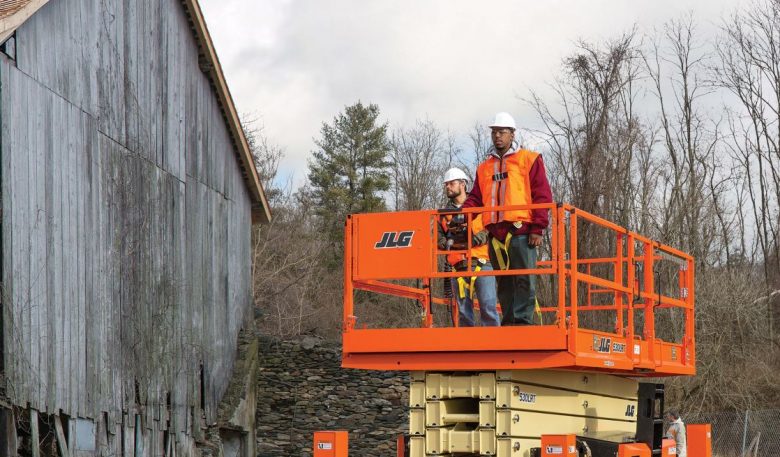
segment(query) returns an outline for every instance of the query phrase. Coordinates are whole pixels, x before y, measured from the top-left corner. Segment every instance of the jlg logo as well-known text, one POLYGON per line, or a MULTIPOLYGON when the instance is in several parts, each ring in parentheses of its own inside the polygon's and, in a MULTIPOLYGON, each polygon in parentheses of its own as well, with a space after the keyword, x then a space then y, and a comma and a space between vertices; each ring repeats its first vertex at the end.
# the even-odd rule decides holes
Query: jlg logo
POLYGON ((399 232, 384 232, 380 241, 375 244, 375 249, 386 248, 404 248, 410 246, 414 232, 412 231, 403 231, 399 232))
POLYGON ((627 417, 634 417, 635 415, 635 405, 627 405, 627 407, 625 415, 627 417))
POLYGON ((594 336, 593 339, 593 348, 596 352, 603 353, 609 353, 611 346, 611 338, 594 336))

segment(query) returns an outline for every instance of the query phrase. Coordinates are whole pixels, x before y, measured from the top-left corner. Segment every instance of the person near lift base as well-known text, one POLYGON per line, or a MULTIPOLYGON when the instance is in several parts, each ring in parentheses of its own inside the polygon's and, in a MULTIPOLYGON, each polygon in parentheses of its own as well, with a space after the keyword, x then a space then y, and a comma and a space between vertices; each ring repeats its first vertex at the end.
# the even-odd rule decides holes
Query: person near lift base
POLYGON ((676 452, 678 457, 687 457, 687 441, 685 425, 677 412, 673 410, 667 412, 665 415, 665 419, 670 423, 666 433, 667 437, 675 440, 676 446, 676 452))
MULTIPOLYGON (((497 309, 496 280, 494 276, 454 277, 450 282, 452 293, 456 300, 459 312, 458 326, 474 326, 473 297, 478 297, 480 312, 480 326, 499 326, 499 318, 497 309)), ((474 215, 471 225, 472 241, 471 258, 467 260, 466 253, 451 253, 446 256, 448 271, 467 271, 469 262, 473 271, 492 271, 487 245, 488 235, 481 221, 481 215, 474 215)), ((438 227, 438 244, 440 249, 464 250, 467 248, 466 237, 468 233, 466 226, 467 216, 462 214, 443 216, 438 227)), ((445 173, 444 180, 445 191, 448 198, 447 210, 458 210, 467 198, 468 177, 460 168, 452 168, 445 173)))
MULTIPOLYGON (((482 213, 482 221, 489 233, 489 252, 493 267, 500 269, 536 269, 537 254, 536 248, 542 244, 543 234, 549 223, 548 209, 498 211, 497 207, 552 202, 552 195, 541 155, 536 152, 517 147, 515 140, 516 125, 512 116, 505 112, 497 113, 494 121, 490 126, 493 145, 486 160, 478 166, 472 189, 462 208, 483 207, 487 210, 482 213)), ((498 298, 503 311, 502 325, 531 325, 536 302, 535 285, 536 278, 532 275, 498 276, 498 298)))

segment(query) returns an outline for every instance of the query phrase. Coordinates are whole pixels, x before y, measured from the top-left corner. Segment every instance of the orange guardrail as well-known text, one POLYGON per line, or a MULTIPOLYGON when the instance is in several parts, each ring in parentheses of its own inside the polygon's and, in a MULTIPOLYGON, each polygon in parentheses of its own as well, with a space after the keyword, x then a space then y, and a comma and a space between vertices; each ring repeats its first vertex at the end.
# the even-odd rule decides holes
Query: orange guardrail
POLYGON ((486 209, 474 208, 454 212, 435 210, 351 215, 346 222, 345 238, 343 333, 343 366, 370 369, 437 369, 456 370, 534 368, 591 369, 645 376, 695 374, 694 299, 693 257, 567 204, 536 204, 498 208, 493 210, 548 208, 551 216, 545 258, 538 261, 535 269, 515 269, 474 272, 469 262, 467 271, 443 271, 441 259, 448 254, 461 253, 471 258, 471 220, 486 209), (535 274, 551 283, 546 303, 540 303, 540 311, 552 322, 520 327, 458 327, 456 316, 451 319, 452 326, 434 325, 434 307, 441 307, 454 314, 457 309, 452 300, 435 294, 432 285, 438 278, 535 274), (368 328, 355 313, 355 297, 358 290, 413 300, 418 303, 421 317, 418 327, 409 328, 368 328), (465 250, 443 250, 437 246, 437 228, 441 217, 462 213, 468 221, 465 250), (658 335, 656 323, 662 317, 667 335, 678 329, 671 342, 658 335), (585 231, 599 234, 599 249, 592 249, 593 239, 579 239, 585 231), (604 323, 606 312, 612 328, 592 328, 584 320, 604 323), (588 317, 601 313, 600 320, 588 317))

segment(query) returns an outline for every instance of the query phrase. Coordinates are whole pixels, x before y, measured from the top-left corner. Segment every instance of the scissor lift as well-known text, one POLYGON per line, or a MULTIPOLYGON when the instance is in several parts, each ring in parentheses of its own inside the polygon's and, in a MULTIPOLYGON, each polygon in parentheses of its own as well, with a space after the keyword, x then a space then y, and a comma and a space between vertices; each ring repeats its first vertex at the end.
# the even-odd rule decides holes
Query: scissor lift
MULTIPOLYGON (((443 257, 453 252, 438 248, 435 229, 446 212, 430 211, 360 214, 349 216, 345 230, 343 345, 343 368, 412 371, 410 414, 411 456, 416 457, 464 452, 505 457, 530 457, 544 434, 571 434, 614 443, 644 439, 649 448, 660 447, 660 428, 656 398, 640 398, 637 378, 695 375, 694 302, 694 263, 691 256, 567 204, 542 204, 500 208, 496 210, 545 208, 551 216, 545 252, 535 269, 518 270, 449 272, 441 268, 443 257), (436 279, 486 275, 535 275, 549 286, 540 304, 538 325, 498 327, 458 327, 456 316, 449 325, 434 325, 434 310, 457 313, 452 300, 434 294, 436 279), (369 328, 355 312, 355 300, 365 296, 363 291, 415 300, 419 304, 420 322, 411 328, 369 328), (612 252, 586 256, 580 252, 594 252, 578 236, 585 226, 612 252), (669 342, 656 335, 656 320, 672 321, 679 332, 669 342), (431 378, 451 385, 445 395, 431 386, 431 378), (652 424, 637 432, 642 412, 652 424), (599 314, 599 318, 588 318, 588 313, 599 314)), ((469 222, 465 249, 456 252, 471 255, 470 221, 486 209, 473 208, 461 211, 469 222)))

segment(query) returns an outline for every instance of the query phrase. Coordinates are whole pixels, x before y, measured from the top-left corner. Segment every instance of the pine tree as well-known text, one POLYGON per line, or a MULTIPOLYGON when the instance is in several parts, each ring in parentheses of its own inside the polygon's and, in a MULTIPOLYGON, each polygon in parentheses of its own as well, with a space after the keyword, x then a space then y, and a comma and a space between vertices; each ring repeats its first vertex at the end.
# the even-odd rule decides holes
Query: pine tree
POLYGON ((313 152, 313 159, 309 161, 309 183, 308 196, 313 205, 323 230, 337 250, 335 254, 340 257, 343 240, 343 227, 347 214, 382 211, 386 209, 382 193, 390 188, 388 154, 387 124, 378 124, 379 106, 372 104, 365 106, 359 101, 334 117, 333 124, 322 123, 321 138, 315 142, 320 149, 313 152))

